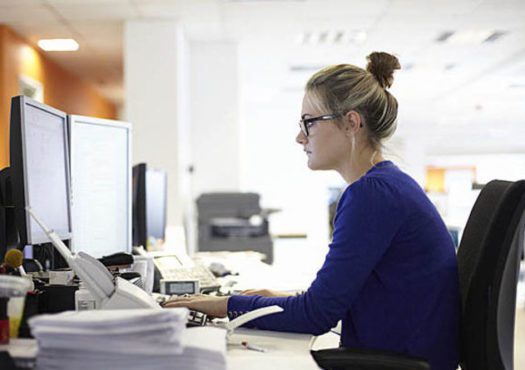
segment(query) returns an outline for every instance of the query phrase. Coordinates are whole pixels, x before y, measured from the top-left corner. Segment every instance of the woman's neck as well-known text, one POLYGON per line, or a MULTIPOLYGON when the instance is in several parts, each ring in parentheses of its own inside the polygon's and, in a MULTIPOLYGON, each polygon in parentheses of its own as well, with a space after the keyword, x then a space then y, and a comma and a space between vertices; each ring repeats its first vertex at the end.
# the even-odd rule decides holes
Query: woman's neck
POLYGON ((368 171, 374 166, 378 163, 384 161, 384 158, 381 151, 370 148, 367 148, 356 153, 356 155, 344 164, 341 169, 337 170, 346 182, 350 184, 358 180, 368 171))

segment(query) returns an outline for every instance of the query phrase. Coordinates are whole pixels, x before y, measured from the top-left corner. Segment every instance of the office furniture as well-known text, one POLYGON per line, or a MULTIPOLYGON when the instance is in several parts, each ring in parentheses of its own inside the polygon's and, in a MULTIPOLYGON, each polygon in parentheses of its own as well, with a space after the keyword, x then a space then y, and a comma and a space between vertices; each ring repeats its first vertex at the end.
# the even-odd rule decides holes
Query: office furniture
POLYGON ((312 336, 307 334, 301 334, 239 328, 228 339, 228 349, 227 353, 228 363, 228 370, 265 370, 269 369, 306 370, 318 370, 317 366, 309 354, 310 344, 312 340, 312 336), (267 352, 261 352, 247 349, 240 344, 244 341, 249 344, 265 350, 267 352))
MULTIPOLYGON (((271 369, 304 370, 317 370, 318 368, 309 353, 312 336, 305 334, 285 333, 239 328, 228 338, 227 351, 227 370, 264 370, 271 369), (266 350, 266 352, 260 352, 246 349, 241 343, 243 341, 266 350)), ((8 351, 18 364, 33 364, 37 355, 38 345, 35 339, 12 339, 10 344, 0 346, 0 351, 8 351)))
MULTIPOLYGON (((461 341, 461 370, 494 370, 513 369, 514 326, 516 303, 516 291, 519 269, 519 259, 523 243, 525 198, 525 181, 510 182, 494 180, 487 184, 480 193, 474 205, 466 225, 460 244, 457 257, 460 279, 460 286, 462 305, 461 341)), ((312 351, 312 355, 322 369, 354 369, 365 370, 369 369, 430 370, 430 366, 425 361, 395 354, 389 354, 381 351, 346 348, 338 348, 316 351, 312 351)))
POLYGON ((230 193, 204 193, 197 200, 198 222, 198 251, 239 251, 252 250, 266 254, 266 262, 273 263, 273 243, 269 233, 269 226, 268 215, 259 205, 259 195, 254 193, 230 193), (254 216, 260 217, 261 223, 255 223, 250 220, 254 216))
POLYGON ((463 370, 513 369, 514 326, 516 303, 516 292, 519 270, 519 256, 523 243, 525 199, 525 180, 513 183, 502 181, 493 181, 487 184, 480 194, 467 223, 458 254, 463 313, 462 336, 462 356, 461 365, 463 370))

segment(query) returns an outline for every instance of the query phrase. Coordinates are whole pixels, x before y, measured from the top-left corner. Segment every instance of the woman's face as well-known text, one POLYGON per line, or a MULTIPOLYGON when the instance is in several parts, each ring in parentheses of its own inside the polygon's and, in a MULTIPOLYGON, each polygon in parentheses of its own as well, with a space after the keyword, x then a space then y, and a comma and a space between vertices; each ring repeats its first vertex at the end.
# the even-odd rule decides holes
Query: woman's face
MULTIPOLYGON (((344 130, 340 127, 335 120, 316 121, 310 124, 308 137, 301 129, 296 138, 296 142, 302 145, 305 152, 308 158, 308 167, 313 170, 339 170, 350 157, 351 149, 350 141, 344 130)), ((307 92, 303 99, 301 116, 303 119, 316 117, 336 113, 327 111, 316 96, 307 92)))

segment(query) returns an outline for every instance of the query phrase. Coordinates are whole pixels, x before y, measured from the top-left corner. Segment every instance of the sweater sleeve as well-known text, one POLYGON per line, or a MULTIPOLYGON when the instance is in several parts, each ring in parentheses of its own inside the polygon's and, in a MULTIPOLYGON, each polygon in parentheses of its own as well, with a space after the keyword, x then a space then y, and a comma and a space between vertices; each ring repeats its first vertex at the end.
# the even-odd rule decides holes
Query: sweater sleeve
POLYGON ((406 216, 406 212, 396 195, 386 183, 374 178, 363 178, 347 188, 339 202, 335 218, 333 239, 323 265, 308 290, 299 296, 270 298, 258 296, 231 296, 228 302, 228 315, 230 319, 264 306, 277 305, 283 308, 283 312, 267 316, 250 322, 245 326, 263 329, 307 333, 319 335, 328 331, 340 320, 344 318, 367 280, 392 242, 406 216))

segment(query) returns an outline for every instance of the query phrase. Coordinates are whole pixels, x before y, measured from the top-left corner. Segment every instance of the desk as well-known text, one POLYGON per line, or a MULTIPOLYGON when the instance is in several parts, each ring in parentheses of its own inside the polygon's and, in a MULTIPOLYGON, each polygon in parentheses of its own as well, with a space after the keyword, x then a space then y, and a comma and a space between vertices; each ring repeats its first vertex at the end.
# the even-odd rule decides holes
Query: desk
MULTIPOLYGON (((272 367, 276 369, 284 369, 319 370, 310 354, 310 350, 312 339, 311 335, 258 330, 240 328, 228 339, 227 352, 228 370, 266 370, 272 367), (264 353, 246 349, 241 345, 241 341, 266 349, 264 353)), ((299 274, 295 271, 290 271, 286 268, 280 268, 262 263, 254 258, 247 264, 246 259, 237 261, 237 254, 230 253, 224 257, 224 264, 229 260, 234 262, 234 267, 238 267, 241 283, 247 288, 267 288, 289 290, 305 289, 312 279, 310 276, 299 274), (300 279, 292 279, 296 275, 300 275, 300 279), (285 276, 285 271, 293 277, 285 276)), ((35 358, 37 350, 36 340, 20 340, 14 339, 9 347, 0 345, 0 350, 9 350, 13 357, 22 357, 30 360, 35 358)), ((337 347, 339 337, 330 338, 330 343, 325 345, 323 339, 327 334, 317 339, 315 349, 320 349, 319 344, 323 343, 323 347, 337 347)), ((217 258, 221 254, 210 255, 210 258, 217 258)))
POLYGON ((37 353, 37 344, 36 340, 32 339, 12 339, 8 345, 0 345, 0 351, 8 351, 12 358, 16 359, 15 361, 16 365, 22 368, 26 368, 30 369, 33 367, 34 363, 37 353))
POLYGON ((303 334, 286 333, 258 330, 239 328, 230 337, 228 341, 228 370, 243 370, 248 369, 252 370, 285 369, 317 370, 319 369, 310 354, 310 344, 313 338, 311 335, 303 334), (251 344, 266 349, 266 352, 260 352, 248 350, 241 346, 241 341, 245 341, 251 344))
MULTIPOLYGON (((310 354, 310 344, 312 340, 312 336, 305 334, 284 333, 240 328, 236 330, 234 334, 229 337, 227 348, 228 370, 266 370, 270 368, 278 369, 319 370, 310 354), (241 345, 241 341, 246 341, 250 344, 258 346, 267 350, 267 352, 259 352, 246 349, 241 345)), ((25 363, 31 362, 36 357, 37 349, 36 341, 31 339, 13 339, 9 345, 5 346, 0 346, 0 351, 8 350, 12 356, 19 359, 23 358, 25 363)))

